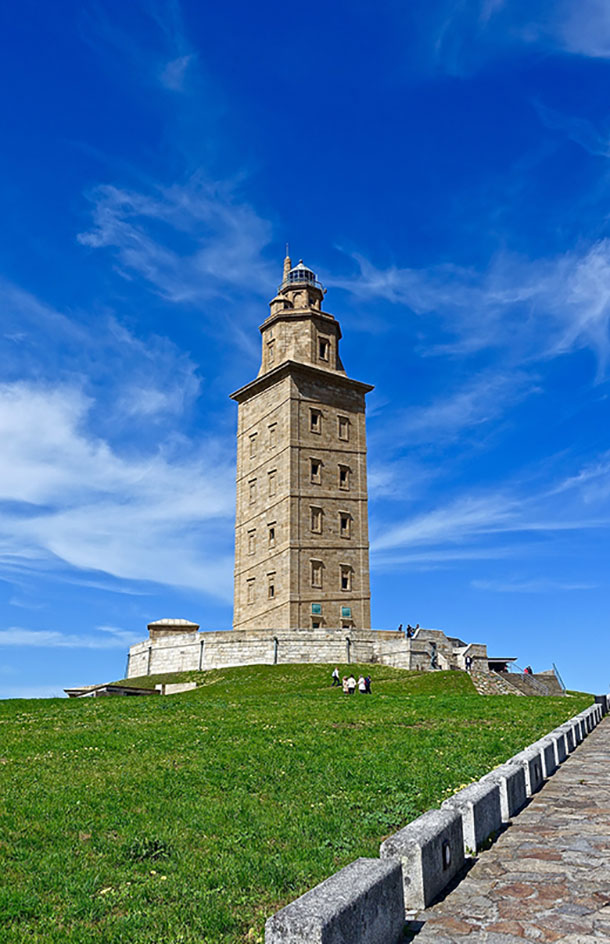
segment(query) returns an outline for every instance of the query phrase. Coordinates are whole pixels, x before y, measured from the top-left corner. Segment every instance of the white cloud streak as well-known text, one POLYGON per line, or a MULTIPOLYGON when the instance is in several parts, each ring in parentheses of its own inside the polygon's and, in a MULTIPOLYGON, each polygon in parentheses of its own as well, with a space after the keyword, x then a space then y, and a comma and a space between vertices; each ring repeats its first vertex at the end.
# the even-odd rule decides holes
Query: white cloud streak
POLYGON ((121 455, 105 440, 87 433, 86 421, 93 402, 75 389, 40 387, 26 382, 0 386, 0 435, 5 456, 0 471, 0 550, 3 561, 33 567, 54 557, 81 570, 100 571, 122 579, 141 580, 194 589, 228 601, 231 596, 231 551, 225 539, 233 513, 233 464, 224 444, 209 437, 200 447, 183 443, 135 457, 121 455))
POLYGON ((267 292, 274 277, 260 254, 271 238, 271 226, 246 203, 239 201, 229 183, 208 182, 198 175, 182 185, 161 187, 149 194, 107 185, 99 186, 90 196, 93 206, 93 227, 77 237, 83 245, 96 249, 110 249, 117 260, 119 271, 126 279, 138 274, 162 298, 174 303, 198 305, 223 294, 228 285, 240 290, 267 292), (180 250, 171 248, 172 243, 180 242, 180 250), (160 226, 165 238, 159 238, 160 226))
POLYGON ((533 52, 539 51, 580 56, 595 59, 606 59, 610 57, 610 8, 605 0, 503 0, 473 0, 467 3, 456 3, 451 0, 438 0, 424 18, 426 36, 432 36, 432 53, 435 66, 451 74, 461 75, 470 73, 491 59, 507 55, 513 50, 529 47, 533 52))
POLYGON ((132 645, 140 639, 141 635, 124 631, 110 633, 104 636, 88 635, 66 634, 53 630, 31 630, 18 627, 11 627, 0 631, 0 647, 21 647, 47 649, 56 648, 98 649, 102 650, 119 649, 124 650, 126 646, 132 645))
POLYGON ((603 375, 610 359, 610 239, 602 239, 585 249, 573 251, 552 259, 528 260, 505 253, 498 254, 487 270, 481 273, 453 265, 439 265, 420 270, 393 266, 379 269, 359 254, 353 255, 360 273, 352 279, 334 279, 333 283, 362 298, 379 298, 410 309, 417 315, 436 315, 452 339, 433 348, 430 353, 471 353, 484 349, 501 348, 512 362, 544 360, 577 350, 590 349, 597 358, 599 378, 603 375))
POLYGON ((471 580, 471 586, 475 589, 486 591, 505 593, 548 593, 578 591, 585 591, 596 589, 596 585, 589 583, 566 582, 542 578, 537 579, 504 581, 500 580, 471 580))

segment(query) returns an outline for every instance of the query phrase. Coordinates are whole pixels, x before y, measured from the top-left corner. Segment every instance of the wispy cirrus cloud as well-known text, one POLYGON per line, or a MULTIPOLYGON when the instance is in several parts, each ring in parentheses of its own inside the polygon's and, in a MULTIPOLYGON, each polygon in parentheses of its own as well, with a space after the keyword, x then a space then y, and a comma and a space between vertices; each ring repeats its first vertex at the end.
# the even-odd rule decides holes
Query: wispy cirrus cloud
POLYGON ((462 437, 469 430, 477 429, 496 420, 509 406, 513 407, 522 400, 540 390, 535 377, 519 370, 505 371, 492 369, 483 371, 456 387, 453 392, 447 391, 427 405, 412 406, 405 410, 395 422, 392 436, 398 432, 411 444, 424 442, 442 445, 462 437))
POLYGON ((540 486, 507 484, 504 489, 481 494, 465 493, 423 512, 411 516, 376 534, 371 549, 382 558, 398 549, 418 554, 421 547, 452 556, 454 545, 459 545, 460 552, 488 554, 489 539, 500 536, 539 536, 562 532, 582 532, 599 529, 610 530, 610 465, 605 457, 601 462, 584 468, 580 473, 562 478, 557 483, 540 486), (597 500, 591 503, 589 489, 597 488, 597 500))
POLYGON ((196 57, 194 53, 188 53, 177 57, 167 62, 161 70, 160 75, 161 83, 167 88, 173 91, 183 91, 185 84, 187 73, 196 57))
POLYGON ((127 74, 135 81, 149 87, 156 85, 172 92, 188 92, 187 75, 197 61, 197 55, 190 42, 184 23, 181 5, 177 0, 150 0, 146 4, 135 1, 126 8, 115 12, 111 18, 101 5, 89 6, 83 17, 83 36, 97 55, 102 57, 105 68, 118 67, 123 77, 127 74))
POLYGON ((434 314, 447 333, 447 343, 434 344, 426 353, 468 354, 485 349, 501 349, 509 362, 545 360, 577 350, 589 349, 596 355, 599 379, 610 363, 610 239, 602 239, 581 250, 575 250, 550 259, 530 260, 506 253, 497 254, 487 269, 482 272, 448 264, 419 269, 390 266, 380 269, 359 254, 353 254, 360 272, 352 278, 335 278, 333 283, 363 298, 378 298, 407 307, 417 315, 434 314))
POLYGON ((277 273, 272 273, 261 252, 271 239, 271 225, 248 204, 239 200, 230 183, 205 181, 200 175, 185 182, 143 193, 105 184, 91 192, 93 227, 77 237, 82 244, 94 249, 107 249, 113 254, 120 274, 129 279, 137 275, 164 299, 174 303, 200 304, 221 295, 228 286, 266 294, 277 273))
POLYGON ((484 580, 478 579, 472 580, 470 585, 475 589, 493 592, 508 593, 549 593, 596 590, 597 584, 555 580, 544 578, 520 580, 484 580))
POLYGON ((423 32, 430 46, 429 53, 435 67, 454 75, 468 74, 495 58, 504 57, 513 51, 527 49, 538 51, 574 55, 595 59, 606 59, 610 57, 610 13, 606 0, 474 0, 457 4, 449 0, 438 0, 421 15, 423 32))
POLYGON ((96 393, 103 387, 105 413, 112 413, 112 422, 115 428, 126 418, 140 417, 150 421, 174 416, 183 412, 198 395, 201 384, 197 364, 165 336, 136 337, 112 312, 102 311, 94 320, 88 312, 64 314, 8 280, 0 278, 0 302, 3 314, 4 332, 0 337, 0 353, 4 359, 4 379, 26 379, 30 377, 57 385, 63 382, 74 385, 77 380, 81 389, 96 393))
POLYGON ((565 114, 554 109, 548 107, 540 102, 535 102, 535 108, 544 126, 551 130, 558 131, 580 146, 591 155, 605 157, 610 157, 610 128, 601 129, 588 119, 565 114))
POLYGON ((0 556, 5 570, 32 571, 55 560, 80 570, 95 571, 121 578, 189 588, 228 601, 231 596, 232 549, 228 544, 233 507, 233 474, 232 453, 220 439, 209 438, 198 445, 172 441, 134 455, 119 453, 108 441, 88 431, 87 418, 93 402, 76 389, 45 387, 23 382, 0 386, 0 430, 5 458, 0 471, 0 556))
POLYGON ((51 649, 56 648, 109 649, 124 649, 138 641, 142 634, 118 629, 113 627, 98 627, 100 634, 65 634, 55 630, 31 630, 19 627, 11 627, 0 631, 0 647, 30 647, 51 649))

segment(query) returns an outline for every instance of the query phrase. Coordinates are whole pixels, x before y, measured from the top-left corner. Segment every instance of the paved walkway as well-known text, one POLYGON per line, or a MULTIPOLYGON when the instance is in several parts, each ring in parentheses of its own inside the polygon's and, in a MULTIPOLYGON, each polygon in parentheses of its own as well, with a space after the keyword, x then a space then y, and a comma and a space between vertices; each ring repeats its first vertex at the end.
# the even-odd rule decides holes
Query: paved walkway
POLYGON ((524 940, 546 942, 561 941, 567 944, 594 944, 602 940, 610 943, 610 718, 606 718, 574 751, 488 851, 483 852, 464 880, 440 902, 415 916, 418 920, 410 925, 413 944, 522 944, 524 940))

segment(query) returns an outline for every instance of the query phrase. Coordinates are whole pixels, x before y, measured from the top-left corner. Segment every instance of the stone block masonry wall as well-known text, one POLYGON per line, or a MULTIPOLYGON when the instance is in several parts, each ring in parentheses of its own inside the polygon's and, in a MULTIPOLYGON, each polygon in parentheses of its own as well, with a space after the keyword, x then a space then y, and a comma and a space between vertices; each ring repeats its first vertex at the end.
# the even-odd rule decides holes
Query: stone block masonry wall
MULTIPOLYGON (((441 631, 421 629, 410 639, 402 632, 347 628, 232 630, 213 632, 197 632, 195 624, 191 624, 195 629, 184 632, 155 629, 148 640, 130 647, 128 677, 132 678, 146 675, 219 668, 239 665, 312 662, 319 663, 376 663, 404 669, 431 670, 431 642, 437 643, 438 669, 455 667, 455 659, 446 637, 441 631)), ((477 655, 477 661, 484 662, 483 655, 477 655)), ((485 651, 485 646, 476 646, 480 650, 485 651)))
MULTIPOLYGON (((464 875, 464 845, 469 852, 493 836, 525 803, 526 772, 528 776, 528 795, 534 788, 529 770, 532 764, 542 771, 543 752, 551 739, 564 739, 565 724, 469 787, 457 793, 438 810, 427 812, 383 842, 380 849, 380 860, 358 859, 268 919, 265 932, 265 944, 396 944, 403 939, 406 918, 416 909, 425 908, 452 883, 464 875)), ((584 738, 601 720, 604 704, 595 704, 567 723, 570 728, 577 719, 584 738)), ((510 939, 504 934, 490 934, 489 940, 505 940, 510 939)), ((547 758, 547 777, 557 768, 547 758)), ((439 941, 451 940, 441 934, 439 941)))
MULTIPOLYGON (((256 664, 309 663, 383 662, 383 645, 377 640, 375 631, 317 630, 243 631, 239 630, 162 636, 137 644, 130 649, 128 678, 148 675, 256 664)), ((409 648, 403 635, 404 654, 403 663, 409 663, 409 648)))

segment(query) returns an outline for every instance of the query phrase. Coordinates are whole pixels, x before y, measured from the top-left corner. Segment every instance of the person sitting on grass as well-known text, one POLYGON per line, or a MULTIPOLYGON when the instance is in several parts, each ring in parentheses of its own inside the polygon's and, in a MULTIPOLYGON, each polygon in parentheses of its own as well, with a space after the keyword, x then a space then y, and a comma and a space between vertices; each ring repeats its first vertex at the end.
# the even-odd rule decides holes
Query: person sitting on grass
POLYGON ((356 680, 353 674, 350 674, 347 680, 348 693, 351 695, 354 694, 356 687, 356 680))

